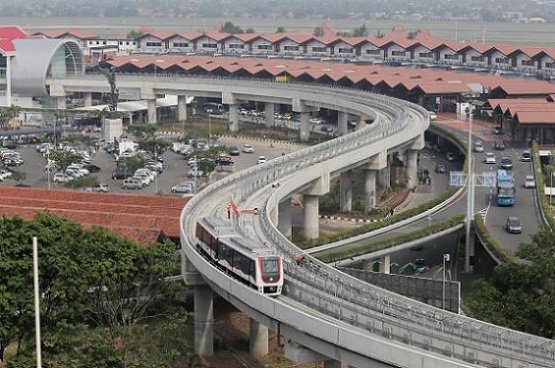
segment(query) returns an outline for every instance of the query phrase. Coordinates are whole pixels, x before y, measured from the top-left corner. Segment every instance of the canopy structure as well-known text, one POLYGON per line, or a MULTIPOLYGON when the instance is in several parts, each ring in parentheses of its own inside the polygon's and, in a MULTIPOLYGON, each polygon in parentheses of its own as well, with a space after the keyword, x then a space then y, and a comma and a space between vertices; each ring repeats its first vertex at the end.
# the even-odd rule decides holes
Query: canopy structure
MULTIPOLYGON (((137 101, 129 101, 121 102, 117 103, 117 111, 124 114, 148 110, 148 104, 147 100, 139 100, 137 101)), ((177 106, 177 102, 178 98, 174 95, 167 95, 163 98, 156 99, 156 108, 164 107, 168 107, 177 106)), ((104 110, 108 111, 109 105, 105 104, 103 105, 96 105, 92 106, 80 107, 73 110, 84 111, 100 111, 104 110)), ((195 97, 193 96, 187 96, 186 104, 191 104, 195 97)))

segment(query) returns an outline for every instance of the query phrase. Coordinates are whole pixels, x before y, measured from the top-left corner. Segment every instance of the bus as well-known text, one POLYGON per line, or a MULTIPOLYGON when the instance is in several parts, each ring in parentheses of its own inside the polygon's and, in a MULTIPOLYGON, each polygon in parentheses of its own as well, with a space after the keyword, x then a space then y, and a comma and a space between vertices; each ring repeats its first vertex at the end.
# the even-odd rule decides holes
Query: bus
POLYGON ((514 177, 505 170, 498 170, 497 175, 496 196, 497 206, 513 206, 515 203, 515 184, 514 177))

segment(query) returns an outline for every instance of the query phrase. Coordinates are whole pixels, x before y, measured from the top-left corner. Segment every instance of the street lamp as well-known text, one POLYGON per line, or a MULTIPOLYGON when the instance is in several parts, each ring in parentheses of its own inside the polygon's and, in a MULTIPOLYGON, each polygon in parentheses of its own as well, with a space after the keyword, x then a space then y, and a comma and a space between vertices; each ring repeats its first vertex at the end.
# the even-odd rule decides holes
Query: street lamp
POLYGON ((442 309, 445 309, 446 293, 446 262, 449 262, 450 260, 450 255, 448 252, 447 254, 443 254, 443 279, 442 298, 442 309))
POLYGON ((464 269, 467 273, 471 272, 470 259, 470 251, 471 245, 470 238, 471 226, 473 218, 473 207, 474 203, 473 198, 474 198, 473 171, 472 144, 472 117, 469 121, 467 154, 468 170, 467 193, 467 205, 466 222, 466 226, 465 253, 465 265, 464 269))
MULTIPOLYGON (((158 159, 158 155, 157 148, 158 150, 158 145, 155 145, 154 150, 154 154, 155 162, 158 163, 159 163, 158 159)), ((157 178, 158 174, 157 173, 154 177, 155 189, 155 195, 159 194, 158 193, 158 191, 157 178)))

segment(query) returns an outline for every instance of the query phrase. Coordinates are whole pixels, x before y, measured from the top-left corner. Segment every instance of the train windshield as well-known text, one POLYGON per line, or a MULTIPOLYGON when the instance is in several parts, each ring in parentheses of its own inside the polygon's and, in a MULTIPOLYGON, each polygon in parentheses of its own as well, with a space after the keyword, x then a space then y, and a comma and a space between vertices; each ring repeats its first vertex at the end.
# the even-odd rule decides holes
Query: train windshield
POLYGON ((269 275, 278 275, 279 271, 279 266, 278 259, 276 258, 264 258, 261 260, 262 270, 262 274, 266 276, 269 275))

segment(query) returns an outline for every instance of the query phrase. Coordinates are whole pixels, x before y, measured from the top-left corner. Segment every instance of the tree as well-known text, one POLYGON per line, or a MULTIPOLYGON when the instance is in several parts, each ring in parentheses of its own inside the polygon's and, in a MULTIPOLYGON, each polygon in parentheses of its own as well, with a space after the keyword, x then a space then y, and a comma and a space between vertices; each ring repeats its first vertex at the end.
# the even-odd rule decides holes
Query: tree
POLYGON ((140 123, 142 124, 133 124, 128 127, 128 132, 134 136, 137 140, 145 140, 153 136, 154 134, 158 129, 158 127, 154 124, 144 123, 140 123))
POLYGON ((1 107, 0 110, 0 129, 6 129, 10 120, 18 116, 19 116, 20 111, 20 107, 18 106, 12 105, 8 107, 1 107))
POLYGON ((320 26, 316 26, 314 30, 313 35, 317 37, 320 37, 324 35, 324 29, 320 26))
POLYGON ((132 30, 125 36, 129 39, 136 39, 143 35, 143 33, 139 30, 132 30))
POLYGON ((532 243, 521 245, 515 255, 528 262, 507 262, 497 266, 491 282, 480 281, 473 285, 476 295, 468 304, 474 317, 480 319, 503 326, 550 338, 555 337, 555 311, 553 307, 555 300, 555 229, 544 225, 539 232, 532 236, 532 243))
POLYGON ((365 24, 360 25, 362 26, 356 27, 353 31, 353 36, 356 37, 365 37, 369 35, 369 32, 365 24))
POLYGON ((239 34, 245 33, 244 32, 240 27, 235 25, 234 23, 230 21, 226 21, 222 26, 220 29, 220 33, 239 34))
POLYGON ((283 26, 278 26, 278 27, 275 32, 276 33, 285 33, 286 31, 285 27, 283 26))
POLYGON ((60 151, 54 150, 47 153, 47 158, 52 161, 54 161, 61 171, 65 171, 69 165, 70 165, 81 160, 83 158, 77 154, 67 151, 60 151))
MULTIPOLYGON (((43 331, 43 348, 44 360, 51 366, 85 366, 98 367, 132 365, 126 360, 144 359, 134 341, 144 341, 144 337, 135 339, 133 329, 139 322, 158 319, 164 316, 176 315, 176 306, 181 307, 183 301, 175 299, 176 291, 174 286, 164 281, 164 278, 175 273, 178 263, 174 245, 169 243, 153 245, 147 248, 138 247, 130 241, 99 227, 84 231, 81 226, 48 213, 41 213, 30 222, 17 217, 9 218, 3 217, 0 222, 0 359, 5 360, 4 353, 7 344, 15 344, 15 356, 10 362, 23 364, 24 356, 32 356, 34 345, 34 320, 31 243, 32 235, 39 238, 39 264, 41 299, 41 323, 43 331)), ((185 343, 182 339, 177 342, 176 326, 168 326, 174 328, 172 339, 166 339, 167 345, 172 341, 173 350, 159 353, 166 361, 176 357, 175 347, 185 343)))
POLYGON ((246 29, 245 32, 245 33, 249 34, 256 33, 255 29, 250 27, 246 29))

